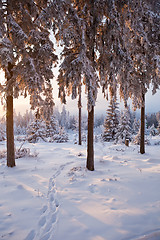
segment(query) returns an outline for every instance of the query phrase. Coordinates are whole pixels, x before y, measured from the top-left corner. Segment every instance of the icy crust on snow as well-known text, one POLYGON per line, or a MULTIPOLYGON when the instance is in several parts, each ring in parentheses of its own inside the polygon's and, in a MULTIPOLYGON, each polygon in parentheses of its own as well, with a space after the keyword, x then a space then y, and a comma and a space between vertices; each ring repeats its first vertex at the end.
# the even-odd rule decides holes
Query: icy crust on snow
MULTIPOLYGON (((25 145, 31 149, 31 153, 35 151, 39 153, 37 157, 29 157, 21 158, 16 160, 16 167, 11 169, 6 166, 6 159, 0 159, 0 187, 1 191, 0 196, 0 239, 7 240, 15 240, 19 239, 26 240, 83 240, 160 240, 160 193, 159 189, 160 173, 160 148, 156 145, 146 146, 146 154, 139 154, 139 147, 134 145, 127 147, 121 144, 117 145, 110 143, 103 143, 99 142, 95 143, 95 171, 91 172, 85 169, 86 161, 86 148, 85 144, 81 146, 75 145, 71 140, 67 143, 28 143, 25 145)), ((4 149, 6 142, 2 142, 0 149, 4 149)), ((17 147, 20 144, 16 142, 17 147)))

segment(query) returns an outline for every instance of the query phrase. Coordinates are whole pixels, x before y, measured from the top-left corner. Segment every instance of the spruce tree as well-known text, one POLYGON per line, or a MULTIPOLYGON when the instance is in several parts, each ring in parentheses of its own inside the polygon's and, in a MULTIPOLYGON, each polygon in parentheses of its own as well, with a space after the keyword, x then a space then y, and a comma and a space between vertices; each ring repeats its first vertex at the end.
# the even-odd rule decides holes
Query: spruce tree
POLYGON ((4 128, 2 123, 0 121, 0 141, 4 141, 6 139, 5 136, 6 135, 5 132, 4 128))
POLYGON ((31 123, 27 132, 27 140, 32 143, 36 143, 37 142, 40 140, 46 141, 46 127, 45 123, 41 117, 39 111, 39 109, 38 109, 35 114, 35 120, 31 123))
POLYGON ((133 133, 132 131, 133 135, 136 135, 138 133, 140 126, 140 121, 135 118, 134 117, 133 128, 133 133))
POLYGON ((57 135, 59 132, 59 126, 58 122, 53 114, 48 121, 47 119, 45 122, 46 124, 46 137, 50 139, 51 138, 55 135, 57 135))
POLYGON ((145 153, 144 135, 145 133, 145 97, 147 90, 152 82, 153 90, 154 94, 160 83, 159 77, 160 67, 159 62, 160 50, 160 44, 158 39, 159 33, 159 28, 160 18, 158 14, 158 5, 156 5, 151 1, 146 0, 144 1, 138 0, 136 1, 126 1, 122 12, 120 13, 121 17, 119 17, 121 26, 123 26, 122 31, 123 33, 122 38, 125 45, 127 64, 125 69, 124 67, 123 73, 119 78, 120 87, 121 91, 120 92, 125 101, 127 101, 128 97, 132 97, 133 101, 134 108, 141 108, 141 136, 140 153, 145 153), (126 82, 124 78, 127 78, 126 82))
POLYGON ((160 120, 159 120, 157 129, 160 136, 160 120))
POLYGON ((119 110, 118 104, 115 97, 113 96, 110 101, 110 105, 108 107, 107 111, 107 115, 104 123, 104 127, 103 140, 106 141, 110 141, 115 139, 115 135, 117 131, 117 129, 119 122, 119 112, 118 108, 119 110))
POLYGON ((127 138, 130 142, 132 138, 132 133, 131 124, 129 112, 128 108, 125 109, 125 110, 121 112, 121 115, 119 123, 116 134, 115 135, 115 140, 116 142, 121 141, 119 142, 125 143, 125 141, 127 138))
POLYGON ((64 59, 60 67, 60 73, 58 78, 59 90, 59 96, 64 104, 66 101, 66 92, 72 95, 72 99, 76 98, 78 94, 78 89, 81 83, 82 79, 85 85, 86 89, 88 104, 88 132, 87 155, 87 168, 90 170, 94 170, 94 156, 93 139, 94 117, 94 108, 97 95, 98 79, 96 68, 96 38, 98 26, 102 19, 103 6, 98 5, 101 3, 94 1, 74 1, 70 0, 68 6, 66 13, 66 17, 64 22, 60 29, 59 34, 63 38, 64 46, 65 46, 62 55, 64 59))
POLYGON ((19 0, 21 1, 0 0, 0 17, 1 15, 0 24, 0 67, 5 73, 6 81, 3 90, 6 100, 6 112, 7 144, 7 165, 11 167, 15 166, 14 147, 13 120, 13 97, 18 97, 20 94, 25 96, 30 95, 30 100, 31 108, 34 109, 42 104, 43 100, 42 94, 46 88, 46 84, 50 86, 50 81, 53 77, 52 66, 56 59, 54 52, 53 42, 50 39, 50 34, 49 29, 51 26, 51 22, 49 9, 50 1, 45 1, 19 0))

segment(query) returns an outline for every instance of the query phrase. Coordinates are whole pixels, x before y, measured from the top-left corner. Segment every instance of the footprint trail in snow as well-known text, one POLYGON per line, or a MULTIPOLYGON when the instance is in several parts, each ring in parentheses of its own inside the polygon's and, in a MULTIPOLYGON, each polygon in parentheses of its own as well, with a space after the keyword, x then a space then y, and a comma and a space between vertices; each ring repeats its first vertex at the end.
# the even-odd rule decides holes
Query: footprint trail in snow
POLYGON ((32 230, 25 239, 26 240, 53 240, 54 230, 55 226, 57 222, 57 217, 59 205, 56 194, 56 189, 54 179, 54 177, 51 177, 49 181, 48 200, 48 206, 46 205, 44 205, 40 211, 41 212, 41 216, 39 220, 38 225, 36 230, 32 230))
POLYGON ((55 182, 56 177, 60 175, 62 170, 67 166, 73 163, 74 162, 68 162, 68 163, 60 165, 58 169, 49 180, 48 195, 47 193, 48 202, 48 206, 46 205, 44 205, 40 211, 41 215, 40 220, 39 218, 37 229, 35 230, 31 230, 30 232, 24 240, 53 240, 54 238, 56 224, 58 220, 58 215, 59 203, 57 197, 57 192, 55 182))

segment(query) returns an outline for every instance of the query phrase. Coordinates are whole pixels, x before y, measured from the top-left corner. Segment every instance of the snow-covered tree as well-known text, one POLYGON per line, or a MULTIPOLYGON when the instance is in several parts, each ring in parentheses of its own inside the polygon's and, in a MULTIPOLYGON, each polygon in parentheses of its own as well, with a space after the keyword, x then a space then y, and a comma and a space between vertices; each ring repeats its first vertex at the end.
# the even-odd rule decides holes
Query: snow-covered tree
POLYGON ((58 132, 54 132, 54 134, 49 138, 49 142, 54 142, 61 143, 69 141, 68 140, 68 135, 63 127, 59 127, 58 130, 58 132))
POLYGON ((103 140, 106 141, 110 141, 115 139, 115 134, 116 134, 119 122, 119 109, 117 101, 115 97, 113 96, 110 101, 110 103, 108 107, 107 112, 106 118, 104 122, 104 127, 103 140))
POLYGON ((123 26, 122 30, 123 34, 123 42, 125 43, 125 47, 127 55, 128 64, 126 66, 123 71, 124 73, 119 76, 119 81, 121 88, 121 95, 127 102, 128 97, 132 97, 134 107, 137 108, 137 107, 141 108, 141 137, 140 152, 143 154, 145 151, 144 139, 145 125, 145 95, 151 82, 153 86, 153 93, 155 93, 160 83, 160 66, 159 62, 160 50, 160 44, 158 39, 159 33, 158 34, 159 29, 160 17, 157 10, 159 8, 152 1, 146 0, 143 1, 139 0, 134 1, 126 1, 126 2, 121 13, 120 22, 121 26, 123 26))
POLYGON ((135 118, 134 117, 134 121, 132 126, 133 132, 132 131, 133 135, 136 135, 138 133, 140 126, 140 121, 135 118))
POLYGON ((52 115, 49 120, 44 121, 46 122, 46 137, 48 138, 52 138, 54 135, 59 133, 59 128, 60 128, 57 120, 55 116, 53 115, 52 115))
POLYGON ((160 120, 158 123, 157 131, 158 129, 159 136, 160 134, 160 120))
POLYGON ((65 105, 63 105, 62 110, 60 116, 60 126, 65 128, 66 130, 68 127, 68 118, 69 114, 66 110, 65 105))
POLYGON ((151 136, 155 136, 157 133, 158 132, 154 125, 154 123, 149 129, 150 134, 151 136))
POLYGON ((119 141, 125 143, 125 140, 128 139, 131 141, 132 137, 132 131, 131 127, 130 116, 128 108, 125 109, 125 110, 121 112, 121 115, 119 123, 116 134, 115 135, 115 141, 117 142, 119 141))
MULTIPOLYGON (((6 96, 6 109, 7 113, 6 117, 7 133, 7 165, 11 167, 15 166, 14 147, 13 120, 13 97, 18 97, 20 93, 25 97, 30 94, 30 102, 32 109, 34 109, 42 104, 43 100, 41 95, 48 86, 51 86, 50 81, 53 77, 52 66, 56 59, 54 52, 53 43, 50 38, 49 28, 51 27, 51 23, 50 12, 51 10, 49 6, 51 1, 43 1, 21 0, 20 1, 0 0, 0 17, 1 15, 0 24, 0 67, 5 73, 6 81, 3 87, 3 92, 6 96)), ((2 90, 2 83, 1 88, 2 90)))
POLYGON ((156 118, 158 123, 160 120, 160 111, 156 113, 156 118))
POLYGON ((78 89, 82 81, 86 88, 87 97, 88 113, 88 132, 87 155, 87 168, 90 170, 94 170, 94 154, 93 139, 94 117, 94 108, 97 96, 98 78, 96 69, 97 61, 97 53, 96 48, 98 39, 97 35, 99 31, 99 26, 103 19, 104 9, 107 7, 105 1, 88 1, 80 0, 82 1, 77 1, 69 0, 65 20, 62 25, 59 32, 59 36, 63 38, 64 48, 62 55, 63 61, 60 67, 60 73, 58 78, 59 90, 59 96, 64 104, 66 101, 66 94, 71 94, 73 99, 77 98, 78 93, 78 89))
POLYGON ((39 108, 35 114, 35 119, 30 125, 27 132, 27 140, 30 142, 35 143, 39 141, 40 140, 46 141, 46 127, 45 123, 41 117, 40 118, 39 108))
POLYGON ((69 122, 68 129, 75 130, 73 131, 77 130, 78 124, 77 119, 73 114, 71 117, 70 115, 69 122))
POLYGON ((104 120, 105 118, 103 114, 99 115, 100 114, 96 115, 95 114, 94 126, 95 128, 103 125, 104 124, 104 120))
POLYGON ((2 141, 6 139, 5 126, 5 122, 4 118, 1 118, 0 121, 0 141, 2 141))
POLYGON ((14 112, 14 133, 18 135, 20 134, 24 134, 22 135, 26 134, 26 132, 30 123, 33 122, 34 116, 31 110, 30 113, 27 109, 24 115, 21 115, 20 111, 17 116, 16 112, 14 112))

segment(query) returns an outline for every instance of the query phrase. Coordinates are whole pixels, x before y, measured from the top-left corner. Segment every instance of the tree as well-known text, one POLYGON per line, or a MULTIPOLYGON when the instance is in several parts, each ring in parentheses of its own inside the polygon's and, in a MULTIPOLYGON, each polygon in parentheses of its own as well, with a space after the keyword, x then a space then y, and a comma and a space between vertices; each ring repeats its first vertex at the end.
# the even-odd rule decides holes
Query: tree
POLYGON ((127 107, 122 113, 121 111, 121 116, 118 127, 117 131, 115 135, 115 140, 116 142, 121 141, 124 143, 125 143, 125 140, 128 139, 131 141, 132 137, 132 133, 131 124, 129 110, 127 107))
POLYGON ((151 114, 147 114, 146 118, 147 122, 147 126, 150 127, 154 124, 155 128, 158 126, 158 120, 157 119, 159 118, 157 118, 155 113, 151 114))
POLYGON ((66 110, 65 105, 63 105, 60 117, 60 126, 64 128, 68 128, 68 114, 66 110))
POLYGON ((0 141, 2 141, 6 139, 5 137, 6 133, 5 135, 4 123, 4 119, 3 116, 0 120, 0 141))
POLYGON ((36 143, 37 142, 41 139, 41 140, 46 141, 46 127, 45 123, 41 117, 40 116, 39 109, 38 109, 35 114, 35 119, 30 125, 27 132, 27 140, 32 143, 36 143))
POLYGON ((82 131, 81 127, 82 128, 81 124, 82 120, 82 113, 81 108, 82 110, 81 94, 81 83, 78 89, 78 93, 79 97, 78 102, 79 116, 79 122, 78 126, 79 134, 79 139, 78 144, 81 145, 82 143, 82 133, 81 129, 82 131))
POLYGON ((144 135, 145 125, 145 95, 151 83, 153 84, 153 94, 160 84, 159 79, 159 65, 157 57, 158 57, 160 53, 159 49, 158 34, 158 23, 160 19, 157 13, 152 1, 144 1, 138 0, 136 1, 127 1, 126 6, 125 4, 121 15, 120 21, 123 28, 123 39, 125 44, 125 48, 128 56, 127 57, 129 63, 128 67, 124 71, 124 75, 126 75, 127 82, 120 78, 119 77, 121 88, 121 94, 125 100, 130 96, 133 100, 134 108, 141 107, 141 136, 140 153, 145 153, 144 135), (135 19, 135 21, 132 20, 135 19))
POLYGON ((140 121, 135 118, 134 117, 133 128, 133 132, 132 132, 135 136, 137 134, 140 128, 140 121))
POLYGON ((22 0, 18 1, 0 0, 0 14, 1 18, 0 23, 0 67, 5 73, 6 81, 2 91, 6 97, 6 109, 7 143, 7 165, 11 167, 15 166, 14 147, 13 120, 13 97, 18 97, 20 93, 25 97, 30 94, 30 100, 31 108, 34 109, 42 104, 43 100, 42 95, 47 86, 51 86, 50 81, 53 77, 52 66, 56 59, 54 52, 53 44, 49 37, 50 34, 49 29, 51 25, 50 15, 48 10, 49 8, 49 1, 40 1, 36 2, 31 0, 22 0))
POLYGON ((46 136, 47 138, 51 138, 56 134, 58 134, 59 130, 59 126, 58 122, 53 114, 51 117, 50 115, 50 119, 46 120, 45 119, 46 127, 46 136))
POLYGON ((94 157, 93 138, 94 116, 94 108, 97 95, 97 86, 98 78, 96 70, 96 34, 99 23, 102 19, 102 15, 103 7, 99 5, 97 1, 74 1, 70 0, 68 6, 66 13, 66 17, 60 30, 59 34, 63 39, 64 45, 64 49, 62 55, 63 61, 60 67, 60 73, 58 78, 59 90, 59 96, 64 104, 66 101, 66 92, 72 95, 72 99, 75 99, 77 96, 78 88, 81 83, 82 78, 83 80, 83 84, 85 84, 86 88, 88 103, 88 132, 87 155, 87 168, 90 170, 94 170, 94 157))
POLYGON ((160 120, 158 123, 157 131, 158 129, 159 136, 160 134, 160 120))
MULTIPOLYGON (((59 96, 64 104, 66 101, 66 94, 71 94, 73 99, 77 97, 77 90, 82 78, 86 88, 88 103, 88 126, 87 169, 94 170, 93 128, 94 122, 94 109, 97 93, 98 81, 101 85, 105 95, 109 85, 112 85, 115 90, 120 83, 120 93, 124 100, 126 106, 128 98, 132 97, 134 101, 135 107, 140 106, 142 109, 142 125, 144 120, 145 94, 153 78, 156 79, 154 87, 157 88, 159 70, 158 59, 158 53, 159 49, 155 46, 159 35, 154 30, 155 38, 151 38, 155 24, 158 32, 158 17, 152 17, 152 6, 151 1, 144 0, 130 1, 129 0, 123 1, 114 0, 102 1, 91 0, 85 1, 68 0, 63 20, 59 26, 58 40, 63 39, 64 47, 62 55, 63 62, 60 67, 60 73, 58 78, 59 88, 59 96), (156 62, 156 74, 155 71, 155 60, 156 62), (99 80, 97 74, 97 70, 99 74, 99 80), (154 51, 151 51, 153 45, 154 51)), ((143 136, 142 138, 142 145, 144 146, 143 136)), ((142 135, 144 135, 142 126, 142 135)))
POLYGON ((103 140, 106 141, 110 141, 115 139, 115 135, 117 131, 117 129, 119 122, 119 115, 118 104, 115 97, 113 96, 110 101, 110 105, 108 107, 107 111, 107 115, 104 123, 104 127, 103 140))

